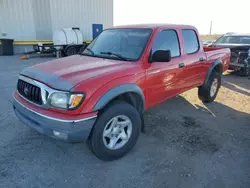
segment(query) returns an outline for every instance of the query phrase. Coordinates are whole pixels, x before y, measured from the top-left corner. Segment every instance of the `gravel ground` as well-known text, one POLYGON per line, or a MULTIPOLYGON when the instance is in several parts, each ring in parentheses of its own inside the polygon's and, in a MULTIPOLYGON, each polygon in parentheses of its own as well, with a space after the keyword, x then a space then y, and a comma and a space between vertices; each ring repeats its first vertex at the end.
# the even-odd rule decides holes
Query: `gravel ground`
POLYGON ((125 157, 119 160, 111 162, 102 162, 92 155, 85 143, 72 144, 52 139, 41 135, 22 124, 15 116, 12 109, 11 100, 12 93, 15 88, 18 73, 24 68, 39 62, 47 60, 49 58, 40 58, 24 61, 20 61, 15 57, 0 57, 0 82, 1 86, 0 115, 0 187, 18 187, 22 188, 35 187, 92 187, 96 188, 141 187, 145 188, 149 187, 192 188, 250 188, 250 81, 249 79, 228 74, 223 77, 223 85, 215 102, 210 104, 202 104, 197 97, 197 89, 191 90, 145 112, 145 133, 141 134, 139 141, 133 150, 125 157))

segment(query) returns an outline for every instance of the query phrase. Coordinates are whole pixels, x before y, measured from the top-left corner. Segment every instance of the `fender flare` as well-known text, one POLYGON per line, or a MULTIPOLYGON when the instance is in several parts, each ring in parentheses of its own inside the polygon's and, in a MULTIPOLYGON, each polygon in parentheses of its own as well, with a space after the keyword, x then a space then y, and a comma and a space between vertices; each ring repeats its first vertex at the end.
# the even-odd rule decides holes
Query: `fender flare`
POLYGON ((145 107, 145 98, 143 92, 140 87, 135 84, 124 84, 113 88, 104 94, 97 102, 94 107, 92 111, 97 111, 101 109, 107 105, 110 101, 116 97, 117 97, 122 94, 124 94, 130 92, 138 94, 141 98, 143 102, 143 110, 145 107))
POLYGON ((208 82, 209 78, 215 67, 219 65, 220 68, 219 71, 221 75, 223 72, 223 64, 221 60, 219 59, 218 59, 214 61, 208 71, 206 77, 205 81, 203 85, 206 85, 208 82))

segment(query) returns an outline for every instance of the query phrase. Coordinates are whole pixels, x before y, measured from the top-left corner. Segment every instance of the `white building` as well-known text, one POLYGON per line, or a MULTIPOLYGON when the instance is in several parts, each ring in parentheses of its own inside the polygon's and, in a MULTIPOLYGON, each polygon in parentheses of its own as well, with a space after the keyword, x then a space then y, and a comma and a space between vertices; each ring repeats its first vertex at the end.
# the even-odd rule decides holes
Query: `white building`
POLYGON ((22 41, 28 45, 29 41, 33 41, 52 40, 53 31, 57 29, 73 27, 78 27, 82 31, 84 40, 92 40, 96 33, 96 31, 100 31, 100 28, 96 29, 94 27, 103 27, 103 29, 113 26, 113 0, 0 0, 0 38, 10 38, 16 40, 15 44, 22 45, 22 41))

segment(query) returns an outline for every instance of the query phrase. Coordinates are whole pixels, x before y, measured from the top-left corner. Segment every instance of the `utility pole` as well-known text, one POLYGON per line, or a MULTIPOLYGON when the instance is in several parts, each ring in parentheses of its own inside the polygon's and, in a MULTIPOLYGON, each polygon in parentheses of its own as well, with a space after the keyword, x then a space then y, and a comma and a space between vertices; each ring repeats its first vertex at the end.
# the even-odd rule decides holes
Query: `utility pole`
POLYGON ((210 28, 209 35, 213 34, 212 33, 212 20, 210 23, 210 28))

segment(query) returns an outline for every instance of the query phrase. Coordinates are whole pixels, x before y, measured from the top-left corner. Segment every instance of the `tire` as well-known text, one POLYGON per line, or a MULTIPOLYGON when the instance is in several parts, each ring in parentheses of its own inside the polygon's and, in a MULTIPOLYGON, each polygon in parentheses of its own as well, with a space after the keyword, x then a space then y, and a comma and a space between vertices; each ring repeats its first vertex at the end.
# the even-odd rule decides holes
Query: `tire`
POLYGON ((213 71, 210 76, 208 81, 207 84, 203 85, 198 88, 198 94, 199 98, 202 102, 209 103, 214 101, 218 93, 219 89, 221 85, 221 74, 217 72, 213 71), (215 90, 215 85, 213 85, 213 84, 215 80, 217 80, 217 85, 215 90), (212 89, 215 92, 211 92, 212 89))
MULTIPOLYGON (((105 109, 103 111, 98 118, 94 126, 90 136, 88 144, 90 149, 94 154, 97 157, 102 160, 107 161, 115 160, 124 156, 133 148, 137 141, 141 130, 141 117, 138 111, 131 105, 125 102, 121 101, 116 101, 105 109), (118 140, 116 145, 111 149, 110 146, 112 146, 110 139, 108 139, 112 137, 111 130, 108 137, 104 136, 107 130, 107 133, 115 119, 119 122, 123 117, 127 120, 122 122, 131 122, 132 129, 127 128, 127 135, 131 135, 125 139, 123 139, 127 142, 123 145, 123 140, 118 140)), ((113 137, 117 138, 120 136, 114 136, 113 137)), ((116 142, 111 142, 114 143, 116 142)))
POLYGON ((246 67, 242 68, 240 72, 240 76, 248 77, 250 74, 250 68, 249 67, 246 67))
POLYGON ((77 54, 77 50, 76 47, 70 46, 72 47, 69 47, 66 51, 66 55, 69 56, 77 54))

